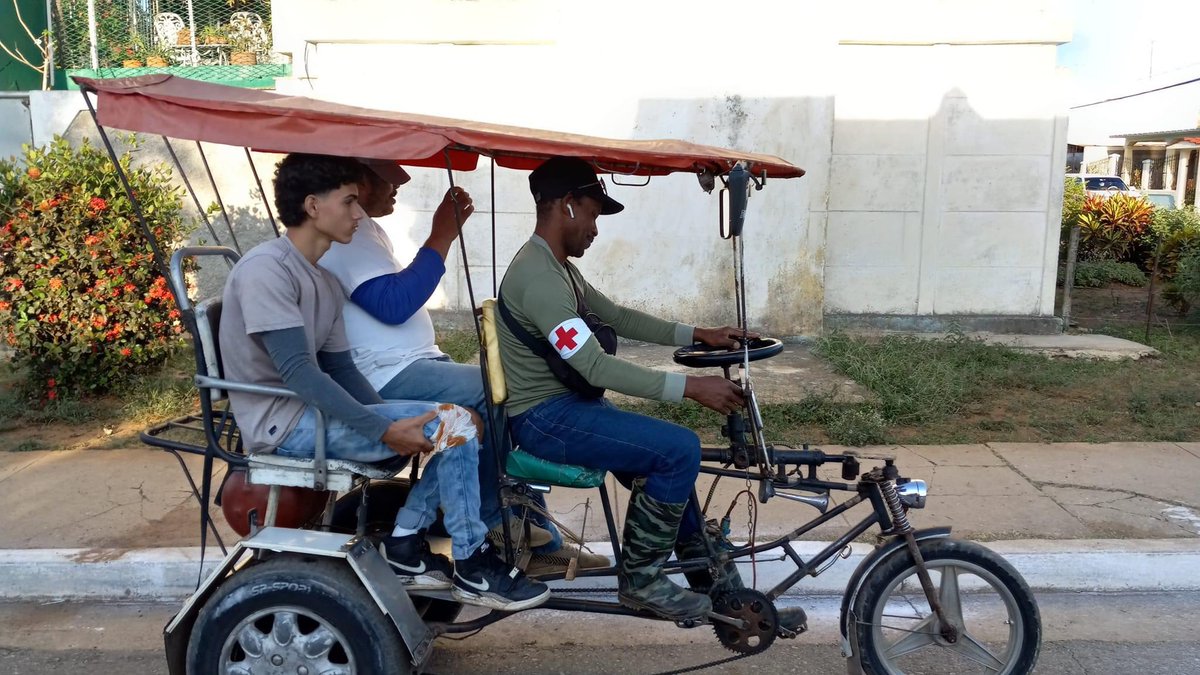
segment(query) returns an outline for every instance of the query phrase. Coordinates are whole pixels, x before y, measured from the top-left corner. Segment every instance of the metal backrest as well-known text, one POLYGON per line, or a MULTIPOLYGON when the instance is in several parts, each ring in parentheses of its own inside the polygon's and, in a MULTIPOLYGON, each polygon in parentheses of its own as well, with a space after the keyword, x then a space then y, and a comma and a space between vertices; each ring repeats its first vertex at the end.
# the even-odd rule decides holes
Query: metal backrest
MULTIPOLYGON (((200 349, 200 358, 204 364, 205 374, 211 377, 218 378, 224 377, 219 343, 220 323, 222 312, 222 298, 206 298, 194 306, 194 314, 196 329, 196 336, 200 349)), ((213 388, 211 392, 214 401, 226 398, 227 394, 226 390, 213 388)))
POLYGON ((175 46, 177 43, 179 32, 184 28, 185 24, 181 17, 177 14, 169 12, 165 12, 155 15, 154 20, 154 30, 159 45, 164 46, 175 46))

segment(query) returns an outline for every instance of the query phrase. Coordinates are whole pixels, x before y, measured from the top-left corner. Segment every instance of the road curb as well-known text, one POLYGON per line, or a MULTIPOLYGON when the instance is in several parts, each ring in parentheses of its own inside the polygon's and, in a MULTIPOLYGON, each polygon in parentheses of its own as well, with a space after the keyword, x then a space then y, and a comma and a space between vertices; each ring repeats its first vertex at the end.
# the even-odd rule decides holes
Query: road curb
MULTIPOLYGON (((116 599, 162 601, 182 600, 194 590, 201 569, 199 548, 160 548, 152 549, 0 549, 0 600, 20 601, 116 599)), ((1110 592, 1200 591, 1200 539, 1178 540, 1030 540, 991 542, 983 544, 1005 556, 1035 591, 1110 592)), ((872 548, 866 544, 852 544, 850 554, 816 578, 801 579, 785 595, 840 595, 857 565, 872 548)), ((790 562, 775 556, 757 562, 757 586, 766 589, 778 583, 796 569, 790 562)), ((612 578, 579 579, 565 586, 577 589, 613 587, 612 578)), ((794 550, 807 560, 829 544, 818 542, 797 542, 794 550)), ((219 562, 219 549, 211 549, 205 560, 205 573, 219 562)), ((588 546, 597 553, 611 554, 611 547, 606 543, 588 546)), ((751 582, 751 565, 740 564, 745 582, 751 582)))

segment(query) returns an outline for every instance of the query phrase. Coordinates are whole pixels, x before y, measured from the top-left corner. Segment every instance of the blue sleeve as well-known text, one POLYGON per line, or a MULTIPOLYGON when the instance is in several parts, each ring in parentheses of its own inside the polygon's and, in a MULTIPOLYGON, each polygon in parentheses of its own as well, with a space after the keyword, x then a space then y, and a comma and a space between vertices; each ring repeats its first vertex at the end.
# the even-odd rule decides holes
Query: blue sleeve
POLYGON ((411 264, 401 271, 372 278, 358 285, 351 295, 351 300, 376 319, 386 324, 395 325, 404 323, 430 298, 445 271, 445 266, 440 254, 428 247, 422 247, 418 251, 411 264))

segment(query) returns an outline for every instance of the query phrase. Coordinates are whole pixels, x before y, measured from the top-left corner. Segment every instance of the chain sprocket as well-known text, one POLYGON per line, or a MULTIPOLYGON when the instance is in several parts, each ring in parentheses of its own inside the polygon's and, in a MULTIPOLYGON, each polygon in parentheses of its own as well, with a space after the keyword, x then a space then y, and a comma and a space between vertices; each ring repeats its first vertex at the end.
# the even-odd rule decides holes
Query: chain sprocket
POLYGON ((713 611, 718 614, 741 620, 746 625, 742 629, 722 622, 714 621, 713 626, 718 639, 724 647, 734 652, 747 655, 757 654, 767 649, 775 641, 779 628, 779 620, 777 611, 773 603, 761 592, 751 589, 737 589, 723 592, 716 596, 713 605, 713 611))

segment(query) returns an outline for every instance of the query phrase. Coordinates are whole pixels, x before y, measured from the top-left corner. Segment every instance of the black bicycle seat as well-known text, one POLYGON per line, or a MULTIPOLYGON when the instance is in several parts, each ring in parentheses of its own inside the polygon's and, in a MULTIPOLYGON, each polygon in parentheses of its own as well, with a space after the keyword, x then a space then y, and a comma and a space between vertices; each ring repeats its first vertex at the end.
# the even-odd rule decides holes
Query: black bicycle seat
MULTIPOLYGON (((699 343, 676 349, 673 356, 674 361, 681 365, 695 368, 728 366, 743 362, 744 354, 742 348, 729 349, 724 347, 715 347, 699 343)), ((749 340, 748 349, 748 361, 755 361, 772 357, 780 353, 784 349, 781 340, 773 338, 758 338, 749 340)))

